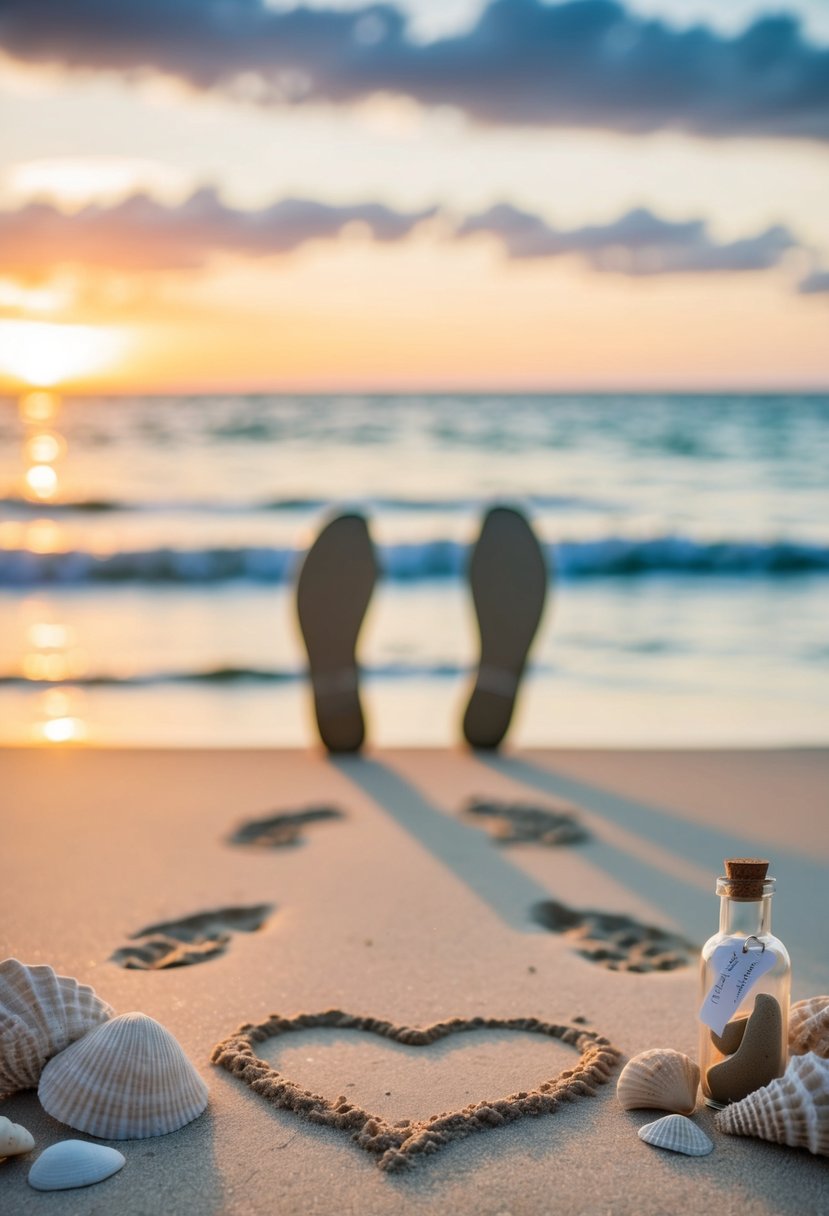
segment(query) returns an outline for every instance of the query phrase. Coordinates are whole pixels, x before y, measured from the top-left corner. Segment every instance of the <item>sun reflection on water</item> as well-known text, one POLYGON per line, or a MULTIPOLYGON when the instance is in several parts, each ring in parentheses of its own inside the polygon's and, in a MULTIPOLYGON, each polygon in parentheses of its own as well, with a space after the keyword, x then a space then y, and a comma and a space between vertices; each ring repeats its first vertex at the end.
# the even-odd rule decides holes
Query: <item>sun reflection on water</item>
POLYGON ((45 390, 35 390, 24 394, 19 398, 18 408, 21 419, 26 423, 41 423, 51 421, 56 415, 60 406, 60 398, 58 394, 45 390))
POLYGON ((66 646, 71 637, 71 632, 68 627, 62 624, 43 621, 36 621, 29 626, 28 633, 28 640, 31 645, 39 649, 59 649, 66 646))
POLYGON ((48 518, 39 518, 26 525, 23 531, 23 544, 29 551, 42 555, 59 552, 66 548, 62 530, 55 520, 48 518))
POLYGON ((41 725, 41 733, 43 738, 50 743, 60 743, 76 741, 81 741, 86 738, 86 726, 83 720, 69 716, 49 719, 41 725))
POLYGON ((35 741, 51 744, 81 742, 88 737, 83 690, 70 684, 85 674, 88 656, 77 643, 75 630, 59 618, 56 608, 47 601, 40 599, 27 599, 22 606, 24 619, 20 671, 25 680, 35 685, 54 685, 43 689, 34 700, 34 712, 29 733, 35 741))
POLYGON ((47 500, 55 497, 59 487, 59 482, 57 472, 50 464, 37 464, 29 467, 26 472, 25 479, 27 490, 30 496, 38 500, 47 500))
POLYGON ((48 432, 40 432, 31 436, 26 442, 26 454, 31 461, 36 464, 52 464, 62 453, 64 442, 58 435, 48 432))
POLYGON ((57 393, 44 390, 26 393, 20 397, 18 406, 19 414, 25 429, 23 447, 26 466, 23 478, 22 495, 31 501, 46 502, 53 500, 57 496, 60 486, 59 476, 55 464, 67 449, 64 437, 54 430, 44 430, 43 423, 53 423, 60 409, 61 399, 57 393))
MULTIPOLYGON (((20 674, 33 685, 49 685, 35 699, 30 735, 34 741, 51 745, 78 743, 87 739, 88 728, 83 709, 83 691, 70 685, 86 674, 87 656, 77 642, 74 630, 59 617, 56 607, 44 599, 27 598, 22 605, 23 633, 20 660, 20 674)), ((44 511, 60 492, 60 478, 56 465, 67 452, 67 443, 55 426, 62 400, 56 392, 40 389, 22 394, 17 408, 23 427, 23 466, 21 496, 29 501, 43 504, 44 511)), ((30 521, 8 521, 0 526, 0 545, 11 548, 21 548, 36 555, 46 555, 64 550, 66 543, 63 530, 56 519, 45 515, 30 521)))

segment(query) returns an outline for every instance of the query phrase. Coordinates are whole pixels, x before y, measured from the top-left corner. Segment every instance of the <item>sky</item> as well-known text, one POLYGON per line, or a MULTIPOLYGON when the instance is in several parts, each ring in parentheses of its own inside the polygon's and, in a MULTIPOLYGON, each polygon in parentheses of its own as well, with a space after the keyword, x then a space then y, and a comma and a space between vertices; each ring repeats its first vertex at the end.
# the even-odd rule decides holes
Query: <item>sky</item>
POLYGON ((0 392, 55 383, 71 391, 146 392, 208 391, 826 389, 829 377, 829 4, 822 0, 648 0, 406 0, 377 4, 331 0, 300 7, 246 0, 0 0, 0 392))

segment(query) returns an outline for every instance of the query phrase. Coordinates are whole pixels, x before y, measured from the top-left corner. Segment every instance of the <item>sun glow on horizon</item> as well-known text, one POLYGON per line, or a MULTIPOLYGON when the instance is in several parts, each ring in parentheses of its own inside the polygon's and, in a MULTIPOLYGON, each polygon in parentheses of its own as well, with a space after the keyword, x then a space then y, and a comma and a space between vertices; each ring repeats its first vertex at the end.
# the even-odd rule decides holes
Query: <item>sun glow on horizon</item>
POLYGON ((122 330, 84 325, 64 325, 40 321, 8 320, 0 322, 0 369, 32 387, 51 388, 78 377, 102 370, 115 362, 127 346, 126 336, 122 330))

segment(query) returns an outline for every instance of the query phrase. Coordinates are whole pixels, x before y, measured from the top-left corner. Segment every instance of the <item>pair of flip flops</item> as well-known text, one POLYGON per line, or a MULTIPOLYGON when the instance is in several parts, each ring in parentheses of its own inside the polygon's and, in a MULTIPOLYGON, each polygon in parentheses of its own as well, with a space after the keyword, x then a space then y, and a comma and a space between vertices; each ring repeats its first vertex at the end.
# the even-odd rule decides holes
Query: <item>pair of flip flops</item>
MULTIPOLYGON (((540 621, 546 594, 548 572, 542 549, 526 518, 513 508, 495 507, 488 512, 472 554, 469 575, 480 635, 480 660, 463 722, 464 738, 475 748, 497 748, 508 729, 529 649, 540 621)), ((323 529, 306 556, 300 572, 297 591, 299 623, 308 654, 317 723, 321 738, 329 752, 357 752, 365 739, 365 725, 360 701, 356 644, 378 573, 374 549, 364 517, 353 514, 338 516, 323 529)))

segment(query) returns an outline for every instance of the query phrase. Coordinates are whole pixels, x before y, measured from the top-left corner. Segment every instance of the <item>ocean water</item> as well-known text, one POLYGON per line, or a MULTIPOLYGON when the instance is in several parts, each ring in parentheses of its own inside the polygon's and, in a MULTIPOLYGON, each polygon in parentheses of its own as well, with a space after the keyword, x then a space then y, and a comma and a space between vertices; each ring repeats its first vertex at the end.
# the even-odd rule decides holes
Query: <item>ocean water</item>
POLYGON ((340 509, 366 512, 383 572, 360 642, 370 734, 379 745, 454 743, 476 652, 475 623, 464 578, 468 553, 488 504, 506 502, 526 510, 551 558, 550 600, 517 713, 512 741, 522 745, 805 744, 829 742, 829 396, 238 396, 63 400, 44 394, 0 403, 0 742, 196 745, 302 745, 314 738, 294 610, 292 579, 320 523, 340 509))

